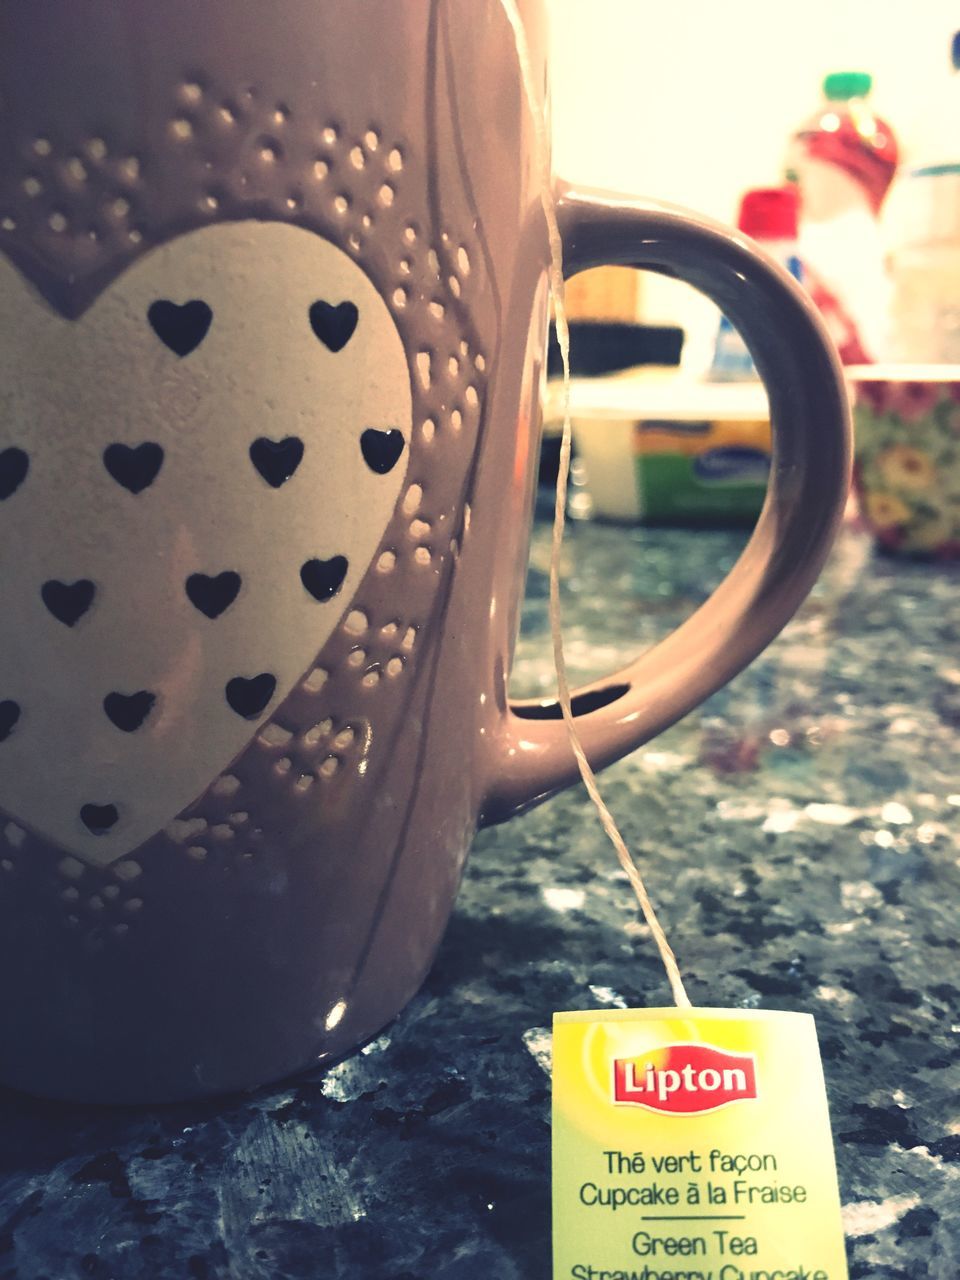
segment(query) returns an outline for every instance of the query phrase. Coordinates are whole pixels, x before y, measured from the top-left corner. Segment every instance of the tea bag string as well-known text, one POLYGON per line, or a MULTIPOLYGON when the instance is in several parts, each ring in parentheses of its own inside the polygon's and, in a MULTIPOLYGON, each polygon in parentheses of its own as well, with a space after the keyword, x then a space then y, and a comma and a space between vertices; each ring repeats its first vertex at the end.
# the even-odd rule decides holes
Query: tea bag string
POLYGON ((560 708, 583 783, 599 815, 603 827, 634 890, 644 918, 656 943, 677 1007, 691 1008, 674 953, 652 905, 640 872, 600 792, 594 772, 586 756, 573 716, 562 634, 560 594, 560 559, 565 520, 571 454, 570 337, 564 303, 563 250, 552 192, 552 178, 544 108, 537 96, 525 31, 515 0, 500 0, 513 31, 526 100, 533 115, 540 173, 541 199, 548 231, 550 255, 549 283, 554 305, 555 322, 563 369, 562 399, 563 423, 549 574, 550 622, 560 708))

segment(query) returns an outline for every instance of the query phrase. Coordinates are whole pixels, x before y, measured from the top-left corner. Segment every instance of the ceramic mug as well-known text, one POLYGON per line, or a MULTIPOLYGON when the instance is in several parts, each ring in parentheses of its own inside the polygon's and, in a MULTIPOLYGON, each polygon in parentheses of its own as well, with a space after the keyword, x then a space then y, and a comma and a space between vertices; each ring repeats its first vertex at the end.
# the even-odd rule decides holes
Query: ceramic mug
MULTIPOLYGON (((0 1080, 43 1095, 114 1102, 157 1101, 251 1087, 343 1053, 382 1027, 418 989, 447 922, 472 833, 570 784, 576 768, 555 706, 509 705, 507 688, 531 518, 546 321, 547 242, 529 113, 510 27, 499 0, 281 0, 267 8, 250 0, 44 0, 0 11, 0 670, 0 1080)), ((620 756, 687 712, 749 661, 780 628, 813 582, 830 542, 847 481, 846 406, 833 357, 804 296, 744 239, 676 210, 568 189, 557 191, 568 273, 609 261, 669 272, 705 290, 746 333, 770 388, 777 440, 769 502, 741 562, 697 616, 633 666, 577 696, 582 738, 598 766, 620 756)), ((543 3, 521 4, 538 85, 546 69, 543 3)))

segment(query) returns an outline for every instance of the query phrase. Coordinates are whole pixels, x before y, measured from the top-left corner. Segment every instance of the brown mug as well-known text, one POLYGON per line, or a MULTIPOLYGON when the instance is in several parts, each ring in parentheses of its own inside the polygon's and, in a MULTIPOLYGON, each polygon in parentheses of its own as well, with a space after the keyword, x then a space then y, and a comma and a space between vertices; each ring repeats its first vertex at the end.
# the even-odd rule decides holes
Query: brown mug
MULTIPOLYGON (((555 706, 509 703, 507 688, 531 517, 546 326, 548 248, 533 125, 502 0, 148 0, 38 0, 0 7, 0 891, 0 1081, 41 1095, 111 1102, 158 1101, 253 1087, 343 1053, 383 1027, 419 987, 448 919, 473 831, 550 796, 577 775, 555 706)), ((730 576, 690 621, 627 669, 577 693, 580 733, 595 765, 609 763, 683 715, 750 661, 784 624, 812 584, 828 549, 848 483, 848 412, 834 359, 810 305, 789 279, 737 234, 647 202, 565 188, 556 192, 568 274, 603 262, 635 265, 680 277, 709 294, 745 333, 769 388, 776 440, 769 497, 754 536, 730 576)), ((543 0, 520 4, 537 84, 546 77, 543 0)))

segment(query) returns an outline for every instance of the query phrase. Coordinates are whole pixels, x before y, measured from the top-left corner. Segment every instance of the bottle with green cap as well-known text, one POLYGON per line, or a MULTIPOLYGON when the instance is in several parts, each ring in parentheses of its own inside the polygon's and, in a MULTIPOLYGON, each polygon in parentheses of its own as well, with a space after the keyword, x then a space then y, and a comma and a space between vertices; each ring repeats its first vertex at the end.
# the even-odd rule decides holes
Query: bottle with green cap
POLYGON ((829 73, 822 82, 823 101, 819 110, 795 135, 793 168, 806 159, 815 159, 838 168, 861 185, 867 196, 874 214, 878 213, 896 172, 898 160, 897 140, 890 126, 874 112, 868 100, 873 86, 872 75, 861 70, 829 73))
POLYGON ((826 76, 822 84, 823 100, 816 114, 794 134, 788 162, 789 177, 798 187, 800 206, 798 247, 807 272, 806 286, 823 313, 844 363, 858 363, 877 358, 884 348, 889 310, 889 284, 877 216, 897 170, 898 148, 893 129, 871 108, 872 77, 863 71, 841 71, 826 76))

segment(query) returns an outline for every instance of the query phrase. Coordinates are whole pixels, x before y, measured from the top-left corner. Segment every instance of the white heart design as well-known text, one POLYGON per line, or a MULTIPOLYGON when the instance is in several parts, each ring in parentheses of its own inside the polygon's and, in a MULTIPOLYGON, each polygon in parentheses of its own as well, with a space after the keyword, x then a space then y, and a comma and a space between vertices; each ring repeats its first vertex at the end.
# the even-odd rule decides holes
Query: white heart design
POLYGON ((107 866, 165 826, 235 758, 310 665, 337 623, 374 555, 401 492, 409 450, 392 434, 391 468, 369 466, 360 445, 364 432, 399 432, 408 446, 412 423, 411 379, 401 337, 386 304, 361 269, 338 248, 313 233, 280 223, 223 223, 187 234, 145 255, 121 275, 79 320, 64 320, 0 257, 0 452, 27 473, 0 505, 0 705, 15 722, 0 742, 0 809, 88 862, 107 866), (356 331, 335 351, 311 327, 310 310, 318 300, 357 307, 356 331), (187 332, 170 345, 164 333, 180 316, 187 332), (171 305, 151 321, 147 314, 158 300, 171 305))

